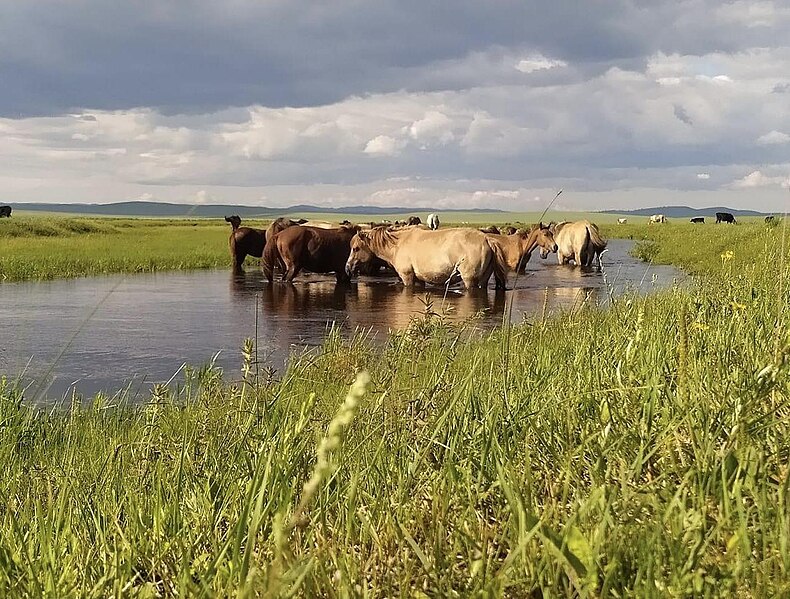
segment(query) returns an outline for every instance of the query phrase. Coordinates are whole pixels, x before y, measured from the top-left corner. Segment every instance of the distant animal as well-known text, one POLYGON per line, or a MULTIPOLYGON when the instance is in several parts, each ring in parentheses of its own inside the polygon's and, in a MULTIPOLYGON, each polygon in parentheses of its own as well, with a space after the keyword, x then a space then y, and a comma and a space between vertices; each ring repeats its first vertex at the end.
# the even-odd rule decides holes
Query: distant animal
POLYGON ((500 234, 500 230, 495 226, 491 225, 485 228, 480 228, 479 230, 484 233, 495 234, 500 234))
POLYGON ((727 223, 733 224, 737 224, 735 218, 731 213, 723 212, 716 212, 716 222, 717 224, 722 222, 727 223))
POLYGON ((439 218, 437 214, 432 213, 427 216, 427 224, 431 230, 436 230, 439 228, 440 224, 439 218))
POLYGON ((12 213, 12 209, 11 206, 6 205, 2 205, 1 207, 0 205, 0 217, 6 217, 10 218, 12 213))
POLYGON ((397 226, 404 226, 406 225, 406 221, 404 220, 396 220, 394 224, 397 226))
POLYGON ((351 240, 351 252, 346 265, 346 271, 350 276, 362 265, 376 257, 383 259, 393 267, 406 287, 413 287, 417 281, 444 286, 460 279, 467 289, 486 287, 495 268, 506 269, 504 262, 498 263, 503 258, 498 247, 486 234, 472 228, 450 228, 437 231, 415 227, 408 227, 396 230, 381 228, 360 232, 351 240))
POLYGON ((346 219, 342 221, 341 220, 340 225, 352 225, 351 221, 350 221, 346 219))
POLYGON ((301 225, 307 222, 305 219, 300 219, 296 220, 286 217, 281 217, 274 220, 269 226, 266 231, 266 239, 268 239, 280 232, 290 227, 301 225))
POLYGON ((589 221, 583 220, 574 222, 564 222, 556 224, 553 229, 554 241, 558 247, 557 252, 559 265, 567 264, 572 259, 577 266, 591 266, 596 258, 600 267, 600 255, 605 250, 607 242, 601 235, 597 226, 589 221))
POLYGON ((515 227, 513 226, 505 226, 500 232, 503 234, 508 235, 512 235, 516 234, 519 230, 515 227))
POLYGON ((627 222, 627 218, 618 218, 617 222, 619 223, 617 224, 626 224, 627 222))
POLYGON ((665 215, 661 214, 654 214, 649 217, 649 219, 648 224, 661 223, 666 223, 667 221, 665 215))
POLYGON ((317 273, 327 273, 334 272, 338 283, 348 282, 349 278, 346 272, 346 263, 349 256, 351 239, 360 231, 358 226, 345 226, 333 229, 305 226, 292 226, 281 231, 268 239, 263 252, 262 263, 263 274, 269 282, 273 282, 275 265, 283 270, 283 280, 290 283, 302 269, 317 273))
POLYGON ((690 222, 696 224, 704 224, 705 220, 704 221, 704 217, 694 217, 690 219, 690 222))
POLYGON ((229 239, 229 248, 232 260, 232 266, 235 272, 242 272, 242 266, 247 256, 251 256, 261 258, 266 239, 266 232, 262 230, 248 227, 241 227, 241 218, 237 215, 225 216, 225 221, 231 224, 232 230, 229 239))
POLYGON ((776 221, 776 219, 774 215, 768 215, 770 216, 766 216, 764 220, 766 224, 772 223, 776 221))
POLYGON ((551 252, 556 252, 558 247, 548 226, 541 223, 527 231, 523 230, 514 235, 488 234, 489 240, 493 241, 497 247, 500 258, 494 272, 497 289, 505 289, 508 275, 511 270, 522 274, 533 252, 537 247, 541 247, 541 254, 544 258, 551 252))
POLYGON ((407 220, 407 225, 409 226, 420 225, 422 222, 419 216, 410 216, 407 220))

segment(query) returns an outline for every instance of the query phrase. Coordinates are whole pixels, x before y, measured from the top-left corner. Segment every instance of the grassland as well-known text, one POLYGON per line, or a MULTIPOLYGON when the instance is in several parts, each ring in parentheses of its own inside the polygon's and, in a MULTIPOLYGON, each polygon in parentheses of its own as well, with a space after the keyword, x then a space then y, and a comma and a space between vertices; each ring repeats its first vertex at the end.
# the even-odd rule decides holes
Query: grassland
POLYGON ((8 381, 0 385, 0 500, 0 594, 7 596, 322 596, 330 597, 787 596, 790 592, 790 343, 787 306, 790 278, 785 230, 753 226, 695 229, 667 227, 650 231, 653 240, 641 251, 707 274, 692 286, 647 297, 620 297, 605 311, 592 308, 470 339, 466 330, 430 313, 377 349, 360 336, 347 341, 330 334, 319 356, 295 358, 280 378, 256 368, 250 344, 239 375, 207 367, 189 371, 182 385, 156 388, 145 406, 127 406, 122 395, 47 413, 25 406, 21 392, 8 381), (358 371, 369 372, 370 383, 346 397, 358 371))
MULTIPOLYGON (((47 216, 32 213, 0 220, 0 282, 65 278, 107 274, 214 268, 229 266, 227 242, 230 227, 222 219, 165 219, 47 216)), ((653 246, 644 245, 645 257, 660 263, 678 263, 694 271, 698 263, 713 254, 705 244, 693 244, 692 226, 684 221, 674 221, 667 225, 649 227, 640 220, 640 224, 615 225, 617 215, 551 212, 544 216, 544 221, 589 218, 602 225, 605 233, 611 237, 624 237, 639 240, 663 240, 667 242, 653 246), (679 249, 678 244, 684 247, 686 256, 674 255, 679 249), (678 243, 670 243, 674 234, 678 243)), ((537 213, 504 213, 500 215, 481 215, 477 213, 451 213, 452 217, 445 221, 447 225, 460 225, 467 217, 471 226, 495 224, 520 224, 536 222, 542 216, 537 213)), ((725 226, 706 226, 702 228, 704 241, 716 239, 716 247, 724 247, 729 239, 725 226)), ((755 221, 736 229, 746 239, 759 223, 755 221)), ((335 216, 359 222, 369 221, 371 217, 350 214, 335 216)), ((255 227, 266 227, 267 221, 244 220, 244 224, 255 227)), ((254 267, 255 259, 248 258, 249 265, 254 267)), ((323 220, 327 215, 311 215, 323 220)))

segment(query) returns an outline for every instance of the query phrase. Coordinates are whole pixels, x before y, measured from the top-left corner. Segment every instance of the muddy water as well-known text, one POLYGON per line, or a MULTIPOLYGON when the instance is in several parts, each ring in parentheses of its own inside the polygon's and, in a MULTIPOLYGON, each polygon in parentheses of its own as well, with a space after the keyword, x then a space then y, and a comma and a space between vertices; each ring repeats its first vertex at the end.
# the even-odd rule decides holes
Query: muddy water
POLYGON ((127 385, 143 399, 152 383, 169 380, 182 364, 202 365, 217 355, 216 364, 236 373, 241 363, 240 348, 245 337, 255 337, 256 309, 260 357, 278 369, 292 350, 319 344, 332 322, 351 332, 357 327, 369 329, 380 339, 390 330, 406 327, 412 317, 425 309, 426 296, 437 312, 449 307, 452 318, 463 319, 485 310, 479 326, 492 328, 501 324, 506 299, 512 295, 512 321, 542 312, 545 299, 549 309, 578 307, 582 302, 605 302, 610 293, 631 289, 642 293, 665 287, 684 277, 676 268, 647 266, 626 254, 631 242, 612 240, 604 257, 604 272, 557 266, 555 262, 534 257, 525 276, 517 278, 515 291, 469 293, 440 290, 410 292, 393 279, 362 279, 347 287, 336 287, 333 277, 310 275, 302 277, 293 285, 266 283, 257 270, 249 269, 245 276, 235 277, 225 270, 100 277, 58 281, 0 285, 0 373, 29 385, 26 397, 42 402, 57 400, 75 389, 86 396, 100 391, 115 392, 127 385))

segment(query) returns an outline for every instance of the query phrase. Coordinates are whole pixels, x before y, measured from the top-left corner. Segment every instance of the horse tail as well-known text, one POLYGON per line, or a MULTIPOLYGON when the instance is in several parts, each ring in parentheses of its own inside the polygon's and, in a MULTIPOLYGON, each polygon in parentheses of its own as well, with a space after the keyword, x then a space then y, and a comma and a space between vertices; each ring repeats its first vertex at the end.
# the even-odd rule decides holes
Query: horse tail
POLYGON ((493 271, 496 281, 496 287, 504 289, 506 286, 507 278, 509 271, 508 261, 504 251, 497 241, 490 237, 486 236, 486 242, 491 249, 493 254, 493 271))
POLYGON ((597 253, 599 253, 605 249, 607 244, 607 240, 601 236, 600 232, 597 225, 590 223, 587 228, 589 238, 597 253))
POLYGON ((281 260, 277 246, 276 239, 277 235, 271 235, 267 240, 262 254, 261 263, 263 273, 269 282, 273 282, 274 269, 277 264, 281 262, 281 260))

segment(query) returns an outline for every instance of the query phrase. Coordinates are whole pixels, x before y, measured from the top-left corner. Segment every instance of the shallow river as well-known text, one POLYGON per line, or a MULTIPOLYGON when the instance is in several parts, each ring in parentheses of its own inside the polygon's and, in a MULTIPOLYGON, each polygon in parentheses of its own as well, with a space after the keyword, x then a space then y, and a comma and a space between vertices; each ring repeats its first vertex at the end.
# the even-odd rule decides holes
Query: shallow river
MULTIPOLYGON (((25 396, 38 402, 58 400, 74 388, 86 396, 100 391, 115 392, 127 384, 144 398, 151 383, 169 380, 184 362, 199 367, 218 353, 216 365, 237 373, 241 364, 240 349, 245 337, 255 337, 256 303, 258 307, 259 356, 278 369, 293 349, 319 344, 333 321, 349 332, 356 327, 370 329, 380 339, 390 330, 407 326, 411 317, 425 310, 426 291, 407 292, 395 279, 364 279, 354 282, 351 287, 337 287, 332 276, 304 275, 293 285, 265 283, 258 270, 250 268, 245 276, 235 277, 227 270, 108 276, 46 282, 0 284, 0 373, 30 385, 25 396)), ((512 322, 540 313, 546 298, 548 309, 577 307, 584 302, 606 301, 610 289, 621 294, 625 288, 644 293, 685 278, 681 272, 671 267, 645 265, 627 254, 631 241, 612 240, 604 257, 604 275, 595 269, 585 270, 558 266, 553 255, 546 261, 534 256, 526 275, 517 278, 515 291, 495 293, 493 289, 476 293, 430 291, 434 312, 450 306, 452 318, 463 319, 485 310, 479 326, 494 327, 501 324, 506 299, 512 297, 512 322)))

